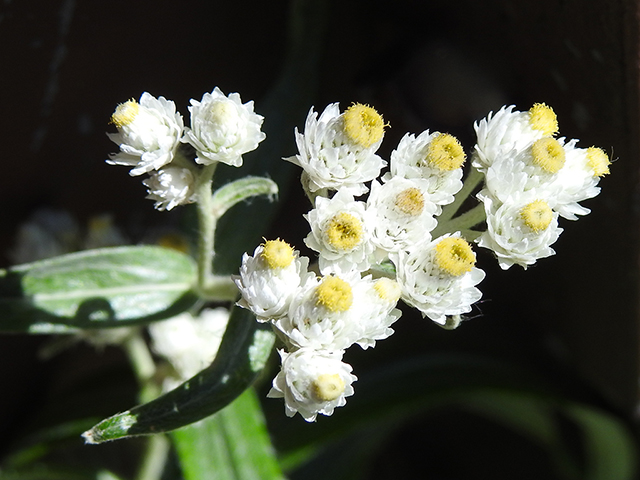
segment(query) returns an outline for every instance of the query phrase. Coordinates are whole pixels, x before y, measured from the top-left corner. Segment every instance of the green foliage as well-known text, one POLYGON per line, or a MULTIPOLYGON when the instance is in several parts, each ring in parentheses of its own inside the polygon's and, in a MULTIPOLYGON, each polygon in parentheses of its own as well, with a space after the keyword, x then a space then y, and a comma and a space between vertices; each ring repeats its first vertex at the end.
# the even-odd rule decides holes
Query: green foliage
POLYGON ((191 258, 177 251, 153 246, 128 246, 85 251, 17 266, 3 271, 0 280, 0 331, 11 332, 50 333, 70 332, 80 329, 107 328, 147 323, 176 315, 194 305, 197 299, 192 290, 196 279, 196 266, 191 258))

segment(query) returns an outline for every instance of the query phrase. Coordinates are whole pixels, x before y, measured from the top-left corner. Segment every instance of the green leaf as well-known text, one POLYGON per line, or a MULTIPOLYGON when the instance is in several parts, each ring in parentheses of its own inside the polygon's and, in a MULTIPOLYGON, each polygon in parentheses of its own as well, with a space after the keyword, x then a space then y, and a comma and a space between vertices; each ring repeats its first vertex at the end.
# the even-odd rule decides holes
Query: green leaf
POLYGON ((275 480, 284 478, 273 449, 259 402, 253 389, 247 389, 244 393, 228 406, 213 416, 172 433, 172 437, 177 451, 185 480, 275 480))
POLYGON ((257 322, 249 311, 234 307, 216 358, 210 366, 175 389, 150 402, 133 408, 104 420, 82 435, 88 443, 97 443, 131 436, 170 431, 200 420, 220 410, 229 404, 250 386, 262 370, 272 350, 275 338, 270 326, 257 322))
POLYGON ((216 218, 220 218, 233 206, 242 201, 254 196, 265 195, 271 198, 278 193, 278 185, 271 179, 263 177, 248 176, 231 182, 223 186, 214 192, 212 200, 212 209, 216 218))
POLYGON ((198 298, 192 290, 196 280, 196 266, 191 258, 177 251, 153 246, 127 246, 84 251, 13 267, 0 273, 0 331, 39 333, 56 333, 74 331, 80 328, 104 328, 146 323, 176 315, 194 305, 198 298))

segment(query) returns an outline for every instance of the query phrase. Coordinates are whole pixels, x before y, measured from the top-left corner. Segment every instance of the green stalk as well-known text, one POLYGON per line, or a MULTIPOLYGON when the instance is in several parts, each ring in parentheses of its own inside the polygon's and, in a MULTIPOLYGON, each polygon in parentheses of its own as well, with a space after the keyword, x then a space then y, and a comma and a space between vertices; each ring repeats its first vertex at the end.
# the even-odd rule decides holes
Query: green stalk
POLYGON ((198 280, 198 289, 202 292, 206 291, 210 283, 213 276, 212 272, 214 251, 214 240, 217 221, 213 213, 212 196, 212 180, 217 164, 217 162, 203 168, 197 178, 196 185, 197 209, 199 233, 197 252, 198 280))
POLYGON ((468 231, 473 227, 486 219, 486 214, 483 203, 480 203, 470 210, 448 221, 442 222, 440 218, 437 226, 432 233, 432 237, 436 238, 446 233, 451 233, 459 231, 463 232, 468 231))
MULTIPOLYGON (((442 213, 438 218, 439 224, 448 222, 457 212, 464 201, 470 196, 473 191, 483 179, 485 176, 473 167, 471 167, 469 172, 460 191, 456 195, 454 201, 450 204, 444 207, 442 213)), ((437 230, 439 230, 438 226, 437 230)))

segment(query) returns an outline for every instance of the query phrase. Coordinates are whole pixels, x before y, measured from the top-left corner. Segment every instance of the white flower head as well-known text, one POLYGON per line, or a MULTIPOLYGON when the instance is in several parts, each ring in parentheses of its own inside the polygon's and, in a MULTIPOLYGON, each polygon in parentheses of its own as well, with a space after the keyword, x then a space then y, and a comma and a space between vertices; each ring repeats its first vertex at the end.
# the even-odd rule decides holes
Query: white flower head
POLYGON ((354 302, 359 313, 358 321, 361 337, 355 342, 364 349, 375 346, 376 341, 386 339, 395 332, 390 327, 401 315, 401 311, 395 307, 401 296, 401 288, 395 280, 384 277, 373 280, 367 276, 362 283, 357 284, 354 290, 354 302))
POLYGON ((480 192, 477 198, 484 203, 487 220, 487 231, 482 234, 478 240, 479 246, 492 250, 495 254, 502 269, 507 269, 516 263, 524 268, 535 263, 538 259, 550 256, 555 253, 551 246, 558 238, 562 230, 558 225, 558 213, 553 210, 549 202, 532 194, 525 194, 512 197, 508 203, 502 204, 490 196, 480 192))
POLYGON ((409 178, 395 176, 382 185, 373 180, 371 190, 367 202, 367 208, 375 213, 372 232, 372 242, 381 249, 387 252, 411 249, 413 245, 430 239, 430 233, 437 225, 436 214, 439 208, 431 201, 428 192, 431 184, 427 179, 409 178))
POLYGON ((474 124, 477 137, 477 143, 474 150, 473 166, 483 173, 495 160, 506 154, 510 154, 514 149, 517 153, 538 139, 555 135, 558 130, 557 118, 553 110, 547 105, 538 103, 533 105, 527 112, 514 111, 514 106, 503 106, 496 114, 491 113, 484 119, 474 124))
POLYGON ((471 312, 471 305, 481 298, 481 291, 475 287, 485 276, 483 271, 475 267, 476 258, 469 244, 456 234, 443 236, 419 246, 410 252, 401 251, 391 256, 397 268, 397 280, 402 290, 402 300, 421 311, 422 315, 441 325, 445 325, 449 316, 471 312))
POLYGON ((348 275, 328 275, 321 278, 315 283, 310 283, 293 298, 287 315, 273 323, 284 336, 285 342, 296 348, 302 348, 306 347, 331 351, 345 350, 363 337, 363 332, 360 317, 363 296, 359 294, 362 287, 358 284, 365 282, 356 271, 348 275))
POLYGON ((204 309, 196 318, 189 313, 184 313, 170 319, 152 323, 149 327, 153 350, 158 354, 166 358, 174 367, 180 378, 168 383, 165 387, 175 387, 179 383, 192 377, 208 366, 214 359, 225 331, 229 317, 229 312, 226 308, 204 309))
POLYGON ((184 125, 182 117, 176 110, 174 102, 167 100, 163 97, 156 98, 144 91, 139 102, 132 100, 119 104, 111 118, 111 122, 118 128, 118 133, 108 135, 111 140, 120 146, 120 152, 111 155, 107 163, 134 167, 129 173, 134 176, 140 175, 158 169, 172 161, 182 136, 184 125))
POLYGON ((264 118, 253 111, 253 100, 243 104, 238 93, 231 93, 227 98, 219 88, 215 87, 211 93, 205 93, 200 101, 191 99, 189 108, 191 115, 191 128, 187 128, 182 141, 191 144, 197 152, 196 162, 204 165, 208 165, 219 162, 238 167, 242 165, 242 155, 256 149, 259 143, 267 137, 260 129, 264 118))
POLYGON ((279 239, 267 241, 255 249, 253 257, 244 253, 238 277, 234 275, 234 280, 239 289, 242 296, 237 305, 249 309, 262 322, 277 319, 287 314, 291 300, 298 294, 298 290, 315 280, 315 273, 307 271, 309 260, 305 257, 300 257, 298 252, 285 242, 279 239))
POLYGON ((177 206, 195 202, 196 200, 194 190, 195 180, 193 175, 189 169, 180 167, 169 166, 152 173, 148 179, 143 180, 143 184, 148 188, 148 194, 147 198, 156 201, 154 207, 161 211, 166 210, 170 210, 177 206))
POLYGON ((375 247, 371 241, 371 231, 375 217, 371 210, 366 208, 365 202, 355 201, 352 195, 346 189, 341 189, 330 199, 321 196, 316 197, 315 208, 303 216, 308 220, 311 227, 311 231, 304 241, 308 247, 319 253, 319 266, 322 273, 339 272, 347 272, 354 269, 360 272, 367 270, 370 266, 375 247))
POLYGON ((449 134, 437 132, 431 133, 427 130, 417 136, 407 133, 400 141, 397 148, 391 153, 390 171, 382 180, 387 181, 396 176, 414 179, 424 179, 427 183, 426 194, 428 194, 429 201, 439 206, 450 204, 454 199, 454 195, 462 188, 462 167, 466 158, 463 148, 457 139, 449 134))
POLYGON ((282 363, 281 370, 274 379, 268 397, 273 398, 284 398, 286 415, 291 417, 298 413, 308 422, 316 421, 317 414, 332 415, 335 408, 346 405, 346 397, 353 395, 354 391, 351 384, 358 379, 351 373, 352 369, 350 365, 341 361, 342 352, 330 352, 307 349, 302 349, 289 353, 279 350, 282 363))
POLYGON ((299 154, 285 159, 303 168, 304 172, 308 177, 308 188, 312 193, 322 189, 337 190, 341 188, 349 189, 356 196, 366 193, 368 188, 363 184, 376 178, 386 163, 382 158, 375 154, 382 141, 385 125, 381 115, 372 108, 361 104, 354 104, 341 114, 338 103, 333 103, 326 107, 318 119, 312 107, 307 117, 303 134, 294 129, 299 154))

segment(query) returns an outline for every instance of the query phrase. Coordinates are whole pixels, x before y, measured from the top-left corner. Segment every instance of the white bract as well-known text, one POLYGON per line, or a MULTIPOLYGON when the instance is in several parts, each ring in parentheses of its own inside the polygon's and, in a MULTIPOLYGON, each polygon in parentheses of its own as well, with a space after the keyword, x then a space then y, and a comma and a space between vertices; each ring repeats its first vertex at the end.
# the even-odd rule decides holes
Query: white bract
POLYGON ((287 314, 292 299, 298 295, 298 291, 307 285, 315 282, 315 274, 307 271, 308 265, 308 258, 299 256, 299 252, 295 251, 283 240, 267 241, 255 249, 253 256, 243 255, 239 275, 233 277, 242 297, 237 304, 252 311, 259 321, 264 322, 279 318, 287 314))
POLYGON ((438 324, 445 325, 447 316, 464 314, 471 311, 471 305, 479 300, 482 294, 475 286, 482 281, 485 275, 483 271, 475 267, 475 255, 468 243, 458 236, 446 235, 416 247, 409 253, 402 251, 390 256, 397 269, 397 280, 402 290, 402 299, 408 304, 418 309, 422 314, 438 324))
POLYGON ((281 370, 274 379, 268 397, 275 398, 284 398, 286 415, 291 417, 298 413, 308 422, 316 421, 317 414, 331 415, 336 407, 340 407, 346 405, 346 398, 354 393, 352 383, 358 379, 351 373, 351 366, 341 361, 343 352, 330 352, 307 349, 301 349, 288 353, 279 349, 282 365, 281 370))
POLYGON ((134 176, 143 174, 160 168, 172 161, 182 136, 184 126, 182 117, 176 110, 174 102, 167 100, 163 97, 156 98, 145 91, 138 102, 131 100, 119 105, 112 116, 111 121, 118 129, 117 133, 108 135, 111 140, 120 146, 120 152, 111 155, 107 163, 134 167, 129 173, 134 176))
POLYGON ((156 201, 154 207, 159 210, 170 210, 177 206, 195 202, 194 187, 195 179, 191 171, 185 168, 169 166, 152 173, 148 179, 143 180, 143 184, 148 188, 148 194, 147 198, 156 201))
POLYGON ((487 117, 474 124, 477 137, 477 143, 474 149, 473 166, 483 173, 492 165, 495 160, 500 158, 504 155, 512 155, 513 150, 519 152, 537 140, 544 137, 550 137, 556 134, 558 130, 558 125, 556 116, 552 109, 544 104, 536 104, 527 112, 514 111, 514 106, 505 106, 495 113, 491 112, 487 117))
POLYGON ((372 243, 387 253, 410 249, 415 245, 430 238, 430 232, 437 226, 436 213, 439 207, 434 203, 430 201, 428 180, 419 178, 405 178, 398 176, 394 176, 385 183, 372 182, 371 190, 367 202, 367 209, 376 214, 373 222, 372 243))
POLYGON ((481 192, 478 197, 484 204, 487 216, 487 231, 482 234, 478 240, 478 244, 493 251, 497 257, 501 269, 507 269, 514 264, 518 264, 524 268, 535 263, 537 259, 548 257, 555 253, 551 246, 558 238, 562 230, 558 225, 558 213, 554 212, 548 202, 531 194, 515 195, 506 203, 502 204, 481 192))
POLYGON ((391 153, 390 172, 383 177, 384 182, 396 176, 411 179, 422 179, 425 184, 424 192, 430 202, 439 206, 436 214, 440 214, 441 206, 453 202, 454 196, 462 187, 462 169, 466 156, 460 144, 456 138, 448 134, 437 132, 431 133, 427 130, 417 136, 407 133, 400 141, 397 148, 391 153))
POLYGON ((191 127, 186 129, 183 141, 192 145, 197 153, 196 162, 204 165, 208 165, 219 162, 238 167, 242 165, 242 155, 256 149, 258 145, 267 136, 260 130, 264 118, 253 111, 253 101, 242 104, 239 93, 231 93, 227 98, 217 86, 211 93, 205 93, 200 102, 191 98, 189 110, 191 114, 191 127))
POLYGON ((375 154, 382 141, 385 126, 382 117, 372 108, 359 104, 355 104, 341 114, 338 103, 333 103, 326 107, 319 118, 312 107, 307 117, 304 132, 300 133, 295 128, 295 136, 299 154, 285 159, 303 168, 306 177, 308 191, 315 192, 325 189, 336 190, 343 188, 348 189, 352 194, 357 196, 367 192, 367 187, 363 184, 376 178, 386 163, 382 158, 375 154))
POLYGON ((330 199, 323 197, 316 197, 315 208, 304 216, 310 224, 311 231, 304 241, 307 246, 319 253, 319 265, 321 272, 325 274, 333 272, 365 271, 369 268, 375 248, 372 242, 371 229, 375 221, 375 213, 370 209, 366 209, 365 202, 355 201, 352 195, 345 189, 341 189, 330 199))

